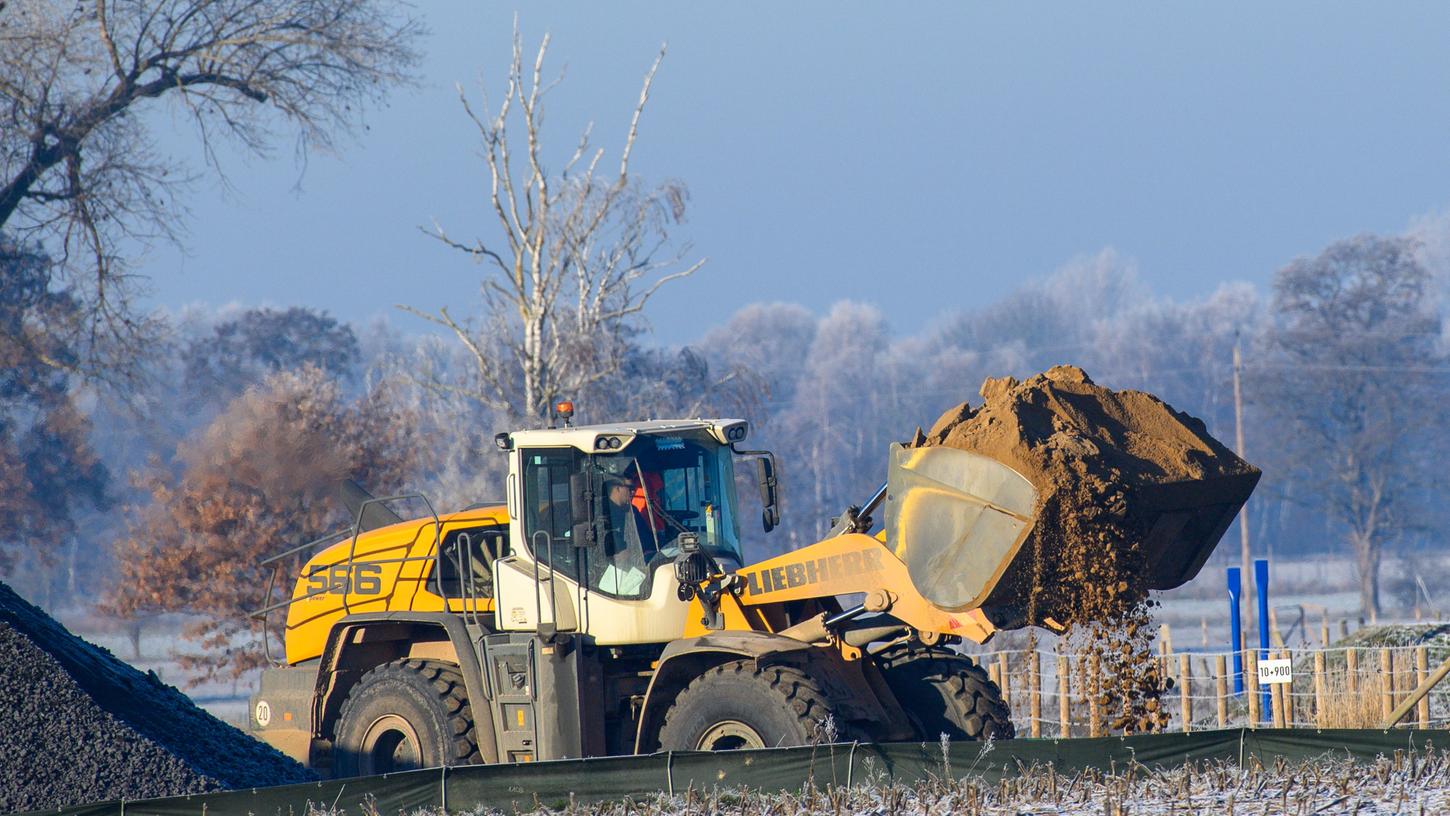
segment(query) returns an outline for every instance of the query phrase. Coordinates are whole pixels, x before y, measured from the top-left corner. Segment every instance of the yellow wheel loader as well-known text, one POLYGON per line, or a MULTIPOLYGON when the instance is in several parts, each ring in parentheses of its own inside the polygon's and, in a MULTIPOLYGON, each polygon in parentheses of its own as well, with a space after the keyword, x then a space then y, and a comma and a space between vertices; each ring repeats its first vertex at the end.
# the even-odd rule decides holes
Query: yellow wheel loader
MULTIPOLYGON (((509 762, 675 750, 706 750, 805 744, 817 741, 1011 738, 1015 730, 999 690, 972 660, 946 647, 962 639, 984 643, 999 629, 1022 626, 1021 599, 993 597, 1032 527, 1038 493, 1019 473, 992 459, 953 449, 891 447, 887 483, 866 503, 843 514, 826 540, 755 564, 745 559, 736 489, 737 460, 754 459, 766 533, 778 523, 776 465, 770 452, 746 450, 747 422, 726 418, 522 430, 495 438, 509 462, 505 502, 405 520, 392 510, 402 497, 354 496, 352 528, 272 558, 275 567, 306 560, 289 599, 255 614, 285 614, 285 657, 264 673, 250 713, 254 733, 296 759, 337 777, 452 764, 509 762), (884 530, 870 536, 874 513, 884 516, 884 530)), ((1240 498, 1190 500, 1162 510, 1164 517, 1201 516, 1194 539, 1177 543, 1182 562, 1173 587, 1195 574, 1248 493, 1240 498)))

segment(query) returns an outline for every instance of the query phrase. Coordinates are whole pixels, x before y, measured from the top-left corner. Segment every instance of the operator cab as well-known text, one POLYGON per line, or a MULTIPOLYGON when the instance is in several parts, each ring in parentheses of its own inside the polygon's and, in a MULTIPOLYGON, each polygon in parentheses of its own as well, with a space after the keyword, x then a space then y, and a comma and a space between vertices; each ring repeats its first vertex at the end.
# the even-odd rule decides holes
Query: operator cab
MULTIPOLYGON (((684 617, 674 608, 688 602, 675 579, 674 566, 683 554, 702 553, 720 573, 732 572, 743 564, 734 460, 737 454, 769 455, 735 448, 749 433, 746 421, 701 419, 657 421, 531 430, 499 435, 495 440, 511 456, 508 495, 513 553, 498 562, 500 626, 514 630, 554 627, 555 631, 584 631, 602 643, 661 642, 662 628, 680 628, 684 617)), ((763 497, 767 507, 767 527, 774 525, 774 463, 761 465, 763 497)))

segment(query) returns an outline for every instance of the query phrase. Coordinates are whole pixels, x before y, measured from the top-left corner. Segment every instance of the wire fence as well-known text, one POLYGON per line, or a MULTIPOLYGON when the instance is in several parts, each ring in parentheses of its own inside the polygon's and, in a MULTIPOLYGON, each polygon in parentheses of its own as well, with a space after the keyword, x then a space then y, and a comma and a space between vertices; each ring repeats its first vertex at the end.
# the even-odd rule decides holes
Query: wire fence
MULTIPOLYGON (((1241 671, 1236 671, 1233 651, 1198 650, 1157 654, 1159 676, 1172 681, 1155 704, 1169 714, 1168 730, 1184 732, 1235 727, 1322 728, 1379 728, 1450 654, 1450 647, 1424 643, 1410 646, 1251 649, 1242 653, 1241 671), (1264 666, 1268 682, 1260 683, 1260 661, 1281 661, 1264 666)), ((1037 648, 995 651, 972 655, 1002 690, 1020 735, 1036 737, 1095 737, 1115 733, 1109 726, 1117 712, 1106 710, 1103 667, 1092 653, 1037 648)), ((1450 727, 1450 686, 1449 682, 1425 695, 1399 723, 1400 728, 1450 727)))

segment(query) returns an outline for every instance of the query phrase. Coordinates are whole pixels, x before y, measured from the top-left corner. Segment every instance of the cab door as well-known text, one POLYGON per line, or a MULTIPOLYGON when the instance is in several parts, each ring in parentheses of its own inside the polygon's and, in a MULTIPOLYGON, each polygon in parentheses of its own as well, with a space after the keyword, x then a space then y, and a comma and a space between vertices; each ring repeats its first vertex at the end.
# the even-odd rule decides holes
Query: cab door
POLYGON ((495 561, 494 572, 498 628, 508 631, 536 631, 542 634, 577 631, 587 598, 580 579, 586 574, 587 554, 579 544, 590 538, 581 532, 588 528, 592 485, 587 484, 586 456, 573 448, 539 448, 516 451, 516 466, 510 479, 510 502, 515 551, 495 561))

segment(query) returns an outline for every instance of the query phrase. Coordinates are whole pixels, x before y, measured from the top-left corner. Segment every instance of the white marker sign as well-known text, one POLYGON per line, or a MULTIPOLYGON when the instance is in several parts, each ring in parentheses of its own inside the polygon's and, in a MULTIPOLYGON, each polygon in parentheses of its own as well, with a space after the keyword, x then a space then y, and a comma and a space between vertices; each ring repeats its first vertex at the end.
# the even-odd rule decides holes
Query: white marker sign
POLYGON ((1288 659, 1261 660, 1257 665, 1258 682, 1262 685, 1287 684, 1292 682, 1292 660, 1288 659))

